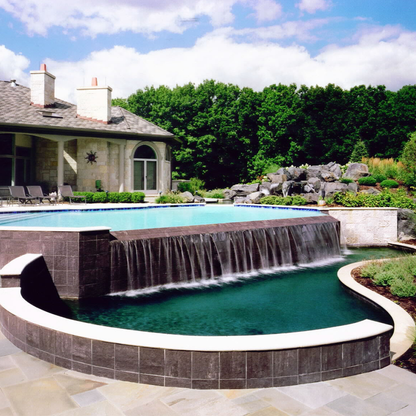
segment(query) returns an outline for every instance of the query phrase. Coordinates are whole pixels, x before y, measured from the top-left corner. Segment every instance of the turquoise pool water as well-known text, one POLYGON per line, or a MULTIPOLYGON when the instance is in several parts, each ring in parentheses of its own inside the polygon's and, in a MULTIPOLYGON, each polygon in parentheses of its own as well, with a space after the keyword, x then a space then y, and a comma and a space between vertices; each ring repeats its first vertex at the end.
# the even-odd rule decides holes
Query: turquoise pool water
POLYGON ((140 209, 120 209, 61 211, 13 213, 0 214, 0 226, 47 227, 55 228, 66 227, 81 227, 104 226, 111 227, 112 231, 172 227, 238 222, 283 219, 316 216, 323 215, 317 210, 310 209, 268 208, 221 206, 209 206, 190 206, 174 207, 164 206, 153 208, 149 207, 140 209))
POLYGON ((123 295, 73 301, 68 301, 78 320, 102 325, 160 333, 196 335, 243 335, 284 333, 317 329, 348 324, 367 319, 390 323, 389 317, 378 309, 360 301, 345 290, 339 282, 337 276, 338 269, 346 264, 365 259, 378 258, 398 255, 397 251, 390 249, 361 249, 349 249, 343 256, 326 265, 312 264, 308 267, 271 274, 260 274, 254 277, 242 276, 218 284, 187 288, 179 287, 168 289, 162 289, 153 293, 128 293, 129 296, 123 295))

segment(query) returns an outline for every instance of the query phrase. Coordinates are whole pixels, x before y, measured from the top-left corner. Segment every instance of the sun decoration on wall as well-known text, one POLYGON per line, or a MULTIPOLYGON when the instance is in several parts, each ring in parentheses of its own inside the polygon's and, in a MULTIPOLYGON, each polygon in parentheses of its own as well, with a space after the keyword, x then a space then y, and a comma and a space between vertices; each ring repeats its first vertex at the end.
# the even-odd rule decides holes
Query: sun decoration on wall
POLYGON ((87 152, 87 156, 84 158, 87 160, 87 164, 90 163, 92 164, 97 162, 96 160, 98 157, 96 153, 91 150, 89 151, 91 152, 87 152))

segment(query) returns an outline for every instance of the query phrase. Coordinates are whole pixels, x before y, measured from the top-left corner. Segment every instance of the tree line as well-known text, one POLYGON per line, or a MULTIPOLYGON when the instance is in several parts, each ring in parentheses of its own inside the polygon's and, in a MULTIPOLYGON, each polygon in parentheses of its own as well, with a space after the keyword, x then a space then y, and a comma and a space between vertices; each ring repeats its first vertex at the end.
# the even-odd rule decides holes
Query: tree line
POLYGON ((405 86, 396 92, 390 91, 383 86, 358 86, 345 90, 333 84, 312 87, 292 85, 272 85, 259 92, 211 80, 207 80, 197 86, 191 83, 173 88, 164 86, 141 89, 126 99, 114 99, 112 105, 119 105, 169 131, 183 141, 172 150, 176 161, 174 169, 176 177, 197 177, 203 179, 208 187, 221 187, 240 182, 247 182, 266 172, 282 166, 309 164, 325 164, 332 161, 343 164, 348 162, 355 145, 360 141, 364 142, 370 157, 398 158, 411 133, 416 131, 416 85, 405 86))

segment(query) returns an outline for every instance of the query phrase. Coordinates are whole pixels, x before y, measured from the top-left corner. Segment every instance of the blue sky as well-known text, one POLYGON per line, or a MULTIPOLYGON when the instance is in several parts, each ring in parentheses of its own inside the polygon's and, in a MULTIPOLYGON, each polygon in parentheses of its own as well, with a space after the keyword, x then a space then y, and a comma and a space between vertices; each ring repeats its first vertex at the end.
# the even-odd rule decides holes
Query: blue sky
POLYGON ((405 85, 416 83, 416 0, 144 0, 0 0, 0 80, 16 79, 19 83, 29 86, 29 71, 39 69, 40 63, 46 63, 48 70, 56 76, 56 95, 60 98, 75 102, 75 89, 80 86, 89 85, 92 77, 98 77, 99 85, 110 85, 113 89, 113 97, 126 97, 142 87, 164 85, 172 87, 190 82, 197 84, 208 78, 258 90, 272 84, 323 85, 333 83, 347 89, 357 85, 384 85, 393 91, 405 85))

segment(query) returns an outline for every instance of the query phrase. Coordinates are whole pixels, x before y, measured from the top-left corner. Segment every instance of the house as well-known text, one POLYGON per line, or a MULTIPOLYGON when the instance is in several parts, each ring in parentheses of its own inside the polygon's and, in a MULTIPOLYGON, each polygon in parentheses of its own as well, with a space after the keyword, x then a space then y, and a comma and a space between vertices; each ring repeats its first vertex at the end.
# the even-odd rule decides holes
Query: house
POLYGON ((38 71, 30 71, 31 88, 21 86, 14 80, 8 82, 0 81, 0 186, 41 184, 45 191, 53 191, 61 184, 68 184, 78 191, 95 191, 97 186, 111 192, 140 191, 153 196, 171 189, 171 146, 176 140, 174 135, 120 107, 111 106, 111 88, 107 86, 98 86, 97 79, 93 77, 92 86, 77 88, 77 105, 55 98, 55 76, 48 72, 44 63, 38 71))

